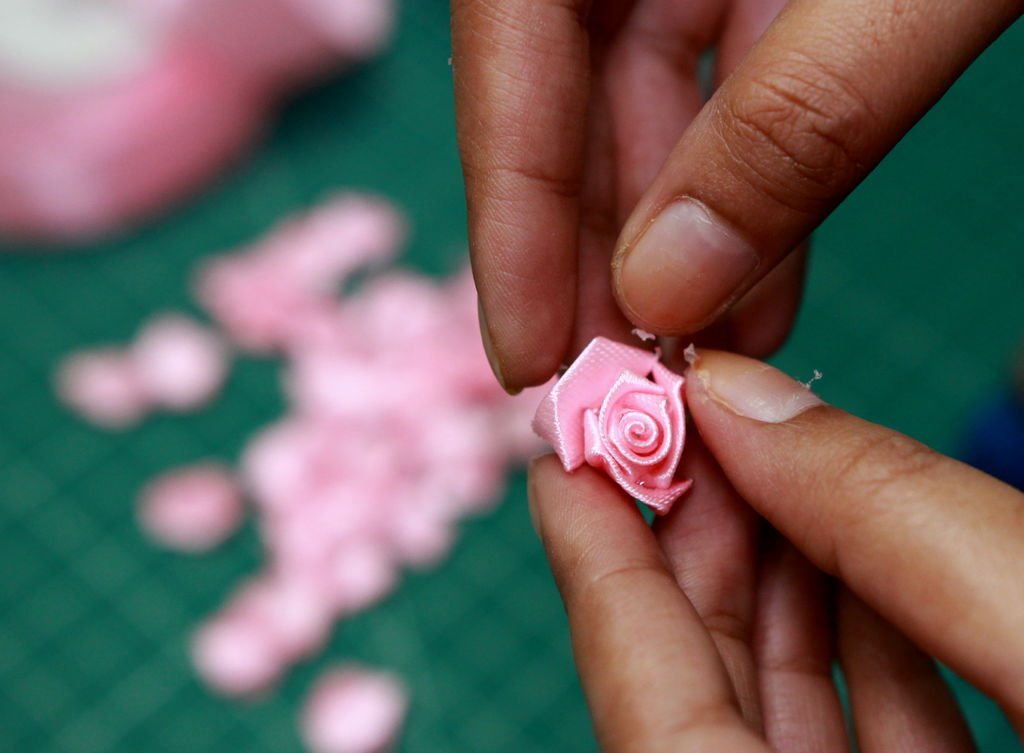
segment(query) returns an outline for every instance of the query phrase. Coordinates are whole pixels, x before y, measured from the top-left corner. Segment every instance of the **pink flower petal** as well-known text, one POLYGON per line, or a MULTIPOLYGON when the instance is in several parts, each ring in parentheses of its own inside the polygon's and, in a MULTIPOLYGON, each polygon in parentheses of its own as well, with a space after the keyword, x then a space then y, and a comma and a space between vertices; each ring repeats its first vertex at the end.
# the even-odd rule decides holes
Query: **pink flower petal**
MULTIPOLYGON (((599 411, 598 423, 603 429, 601 433, 602 446, 617 444, 608 433, 607 428, 613 419, 612 412, 616 407, 624 404, 628 407, 634 405, 641 409, 637 412, 653 418, 653 422, 670 437, 677 431, 677 427, 669 424, 664 389, 647 379, 627 371, 622 373, 603 400, 599 411), (644 398, 656 398, 653 402, 644 398)), ((671 448, 671 442, 660 442, 658 452, 650 456, 640 457, 624 447, 623 451, 631 466, 648 466, 658 463, 666 457, 671 448)), ((612 429, 618 434, 618 426, 612 429)))
POLYGON ((401 511, 390 524, 388 532, 390 544, 400 562, 416 567, 427 567, 437 565, 450 551, 455 541, 455 531, 453 525, 441 516, 423 507, 410 507, 401 511))
POLYGON ((204 463, 163 474, 145 488, 140 499, 139 516, 142 527, 156 541, 170 548, 192 552, 206 551, 215 547, 228 538, 241 524, 244 511, 239 485, 228 469, 218 464, 204 463))
POLYGON ((242 348, 258 352, 268 352, 283 347, 295 322, 304 320, 310 310, 317 307, 317 302, 285 275, 277 264, 255 256, 233 256, 215 260, 201 268, 196 281, 196 296, 201 304, 223 329, 226 335, 242 348))
POLYGON ((356 270, 388 261, 396 254, 404 239, 406 231, 404 220, 392 205, 386 201, 358 195, 342 195, 317 207, 306 214, 284 222, 256 247, 256 252, 299 287, 312 293, 334 294, 345 280, 356 270))
POLYGON ((256 503, 265 510, 282 511, 294 506, 302 500, 308 492, 309 484, 316 482, 311 477, 311 470, 317 453, 316 438, 309 425, 294 419, 285 419, 266 428, 250 439, 242 454, 241 471, 246 488, 253 496, 256 503))
POLYGON ((131 350, 131 355, 139 380, 151 400, 162 407, 177 410, 195 409, 208 402, 221 389, 227 370, 227 352, 221 340, 206 328, 181 315, 169 314, 154 319, 141 330, 131 350))
POLYGON ((361 611, 382 600, 394 589, 397 581, 397 565, 385 547, 377 542, 356 540, 341 545, 333 556, 322 574, 322 587, 329 601, 340 614, 348 614, 361 611))
POLYGON ((290 577, 284 574, 262 576, 253 580, 236 595, 228 610, 243 613, 262 625, 268 640, 275 646, 275 652, 286 662, 291 662, 310 655, 323 646, 329 636, 334 614, 320 592, 309 579, 290 577))
POLYGON ((312 24, 329 38, 339 50, 351 56, 366 57, 382 47, 389 39, 393 27, 395 14, 392 0, 298 0, 290 0, 307 14, 312 24))
POLYGON ((203 625, 194 636, 191 648, 192 660, 200 677, 214 690, 227 696, 253 696, 269 688, 278 678, 284 668, 284 661, 278 653, 271 635, 259 621, 245 615, 225 612, 203 625))
POLYGON ((395 743, 404 721, 408 705, 406 692, 402 684, 387 674, 372 672, 355 667, 347 667, 327 673, 317 681, 306 702, 302 715, 302 736, 312 753, 387 753, 395 743))
POLYGON ((60 399, 72 410, 93 423, 111 429, 124 428, 136 423, 149 407, 148 397, 140 382, 133 362, 125 352, 114 349, 102 349, 73 355, 62 361, 57 374, 57 389, 60 399))
POLYGON ((665 367, 659 362, 654 365, 652 373, 655 382, 664 388, 668 399, 668 409, 670 413, 670 423, 679 429, 673 433, 673 444, 668 454, 670 465, 664 469, 664 475, 666 479, 671 479, 675 476, 685 443, 686 425, 684 395, 684 378, 665 367))
POLYGON ((573 471, 585 462, 583 417, 586 410, 601 405, 605 396, 623 371, 630 371, 639 375, 647 375, 658 359, 658 354, 598 337, 589 344, 541 402, 534 419, 534 430, 551 443, 567 471, 573 471))

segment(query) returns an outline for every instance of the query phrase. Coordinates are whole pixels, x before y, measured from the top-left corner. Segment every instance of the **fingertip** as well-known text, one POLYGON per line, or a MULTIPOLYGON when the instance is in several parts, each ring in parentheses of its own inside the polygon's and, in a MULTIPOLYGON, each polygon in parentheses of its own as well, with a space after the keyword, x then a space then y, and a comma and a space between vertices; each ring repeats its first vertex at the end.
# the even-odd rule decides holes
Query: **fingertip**
POLYGON ((544 481, 554 475, 565 475, 557 456, 549 453, 532 459, 527 465, 529 492, 531 496, 535 496, 540 488, 545 487, 544 481))
POLYGON ((510 388, 504 375, 504 370, 501 359, 494 346, 493 337, 485 315, 482 303, 478 302, 478 315, 480 335, 485 355, 492 372, 502 389, 513 396, 519 394, 522 390, 514 387, 510 388))
POLYGON ((696 421, 700 422, 700 418, 707 413, 707 404, 713 400, 710 388, 712 375, 720 368, 726 369, 737 360, 739 366, 749 365, 754 359, 734 353, 703 347, 695 347, 687 352, 688 367, 685 373, 686 379, 684 387, 686 392, 687 404, 696 421))
POLYGON ((703 203, 691 198, 680 198, 662 208, 631 237, 628 232, 639 224, 631 220, 613 262, 614 292, 622 310, 633 323, 659 335, 680 335, 696 332, 710 324, 729 308, 752 283, 762 262, 757 251, 723 219, 703 203))
POLYGON ((721 351, 700 350, 689 372, 690 377, 687 381, 687 396, 695 419, 700 426, 702 418, 713 418, 709 408, 721 413, 722 408, 729 414, 767 424, 778 424, 787 422, 810 409, 825 404, 807 385, 793 379, 777 369, 759 360, 721 351))
POLYGON ((527 388, 543 385, 552 379, 562 367, 564 349, 560 347, 552 347, 522 355, 522 350, 518 348, 509 348, 503 349, 499 347, 496 352, 504 354, 498 356, 501 372, 499 382, 505 391, 512 395, 517 395, 527 388))
POLYGON ((512 395, 516 395, 526 388, 545 384, 559 371, 570 345, 571 331, 571 317, 566 316, 561 324, 558 314, 545 316, 540 304, 533 308, 533 316, 519 320, 498 312, 494 315, 486 314, 483 301, 479 308, 480 328, 485 354, 496 379, 504 390, 512 395))

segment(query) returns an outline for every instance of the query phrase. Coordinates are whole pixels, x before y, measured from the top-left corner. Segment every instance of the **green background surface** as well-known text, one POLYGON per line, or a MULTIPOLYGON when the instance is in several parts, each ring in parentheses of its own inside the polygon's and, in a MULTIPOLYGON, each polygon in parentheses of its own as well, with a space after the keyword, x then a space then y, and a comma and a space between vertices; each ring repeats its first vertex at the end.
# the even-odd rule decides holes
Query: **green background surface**
MULTIPOLYGON (((99 433, 69 416, 54 402, 49 377, 59 357, 75 347, 127 339, 142 319, 165 309, 191 309, 186 282, 196 261, 256 237, 275 221, 337 187, 368 189, 390 196, 410 214, 415 230, 406 263, 435 274, 457 267, 465 244, 462 199, 453 133, 446 9, 440 0, 407 0, 395 46, 379 60, 291 102, 255 153, 170 217, 78 255, 0 256, 0 753, 299 751, 295 711, 315 674, 331 662, 354 659, 399 671, 411 684, 416 701, 401 748, 405 752, 591 751, 595 747, 571 663, 562 611, 525 513, 524 479, 513 476, 505 504, 494 514, 468 524, 452 558, 434 572, 410 576, 395 596, 378 608, 340 626, 326 654, 292 672, 277 692, 256 704, 236 704, 210 695, 194 678, 184 652, 188 633, 261 558, 251 527, 211 557, 191 558, 157 551, 141 537, 133 518, 133 496, 146 478, 167 467, 208 456, 234 459, 245 437, 279 413, 282 405, 274 363, 249 361, 238 364, 223 398, 199 416, 159 418, 127 433, 99 433)), ((951 452, 970 408, 1003 383, 1008 356, 1024 329, 1024 214, 1021 210, 1024 27, 1019 24, 985 55, 826 225, 818 236, 807 301, 795 335, 777 361, 797 376, 823 371, 818 388, 828 400, 951 452)), ((983 751, 1020 749, 994 705, 960 682, 956 683, 983 751)))

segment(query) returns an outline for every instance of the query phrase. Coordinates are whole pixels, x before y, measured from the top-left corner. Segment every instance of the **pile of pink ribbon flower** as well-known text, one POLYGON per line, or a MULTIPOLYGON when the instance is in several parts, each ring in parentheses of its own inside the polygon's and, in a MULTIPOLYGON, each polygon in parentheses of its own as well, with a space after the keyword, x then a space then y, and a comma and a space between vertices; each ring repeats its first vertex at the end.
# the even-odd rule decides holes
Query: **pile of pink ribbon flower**
MULTIPOLYGON (((195 293, 221 334, 174 315, 164 315, 127 348, 105 348, 68 357, 58 375, 59 392, 73 410, 110 428, 140 420, 145 409, 194 410, 212 399, 234 352, 276 357, 282 360, 287 413, 246 442, 237 473, 222 461, 201 458, 192 466, 171 470, 148 485, 140 495, 139 520, 154 539, 182 551, 201 551, 222 542, 239 526, 246 510, 253 512, 266 552, 265 566, 236 590, 194 635, 191 652, 198 672, 210 687, 224 695, 245 697, 267 692, 291 665, 319 652, 337 621, 377 603, 395 588, 404 567, 429 568, 441 562, 455 543, 459 519, 491 508, 503 497, 506 470, 541 449, 528 424, 542 393, 533 389, 513 399, 502 392, 491 375, 478 334, 476 294, 467 272, 440 281, 392 268, 372 274, 350 294, 339 293, 354 274, 392 262, 406 235, 403 219, 387 202, 361 196, 342 196, 299 218, 288 221, 252 246, 213 260, 198 270, 195 293), (173 400, 155 388, 144 366, 161 362, 181 377, 173 400), (95 367, 95 358, 116 364, 95 367)), ((402 684, 353 668, 318 684, 303 715, 304 736, 316 753, 374 753, 395 737, 381 720, 401 720, 402 684), (363 718, 377 720, 375 735, 358 726, 363 718), (351 712, 368 704, 374 713, 351 712)))

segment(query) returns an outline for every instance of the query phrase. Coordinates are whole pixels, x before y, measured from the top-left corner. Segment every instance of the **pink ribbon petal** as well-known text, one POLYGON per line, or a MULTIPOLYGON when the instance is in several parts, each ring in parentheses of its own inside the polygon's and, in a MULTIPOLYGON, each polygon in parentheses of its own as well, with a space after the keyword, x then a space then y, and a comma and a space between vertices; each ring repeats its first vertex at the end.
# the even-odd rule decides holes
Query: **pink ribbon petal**
POLYGON ((648 374, 658 358, 657 354, 609 340, 598 336, 589 344, 541 402, 535 415, 533 425, 536 432, 551 443, 567 471, 575 470, 586 461, 583 437, 583 417, 586 410, 602 405, 603 399, 623 371, 629 371, 641 375, 648 374))

